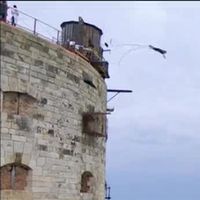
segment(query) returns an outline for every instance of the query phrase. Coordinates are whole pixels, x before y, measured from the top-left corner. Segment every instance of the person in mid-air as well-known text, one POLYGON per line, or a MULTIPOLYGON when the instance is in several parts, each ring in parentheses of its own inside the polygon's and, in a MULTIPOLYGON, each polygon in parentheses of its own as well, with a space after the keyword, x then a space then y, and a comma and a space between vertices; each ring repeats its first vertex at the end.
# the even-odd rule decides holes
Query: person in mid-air
POLYGON ((153 50, 158 52, 162 54, 164 58, 166 58, 165 53, 166 55, 167 51, 153 46, 151 45, 149 45, 149 48, 153 49, 153 50))

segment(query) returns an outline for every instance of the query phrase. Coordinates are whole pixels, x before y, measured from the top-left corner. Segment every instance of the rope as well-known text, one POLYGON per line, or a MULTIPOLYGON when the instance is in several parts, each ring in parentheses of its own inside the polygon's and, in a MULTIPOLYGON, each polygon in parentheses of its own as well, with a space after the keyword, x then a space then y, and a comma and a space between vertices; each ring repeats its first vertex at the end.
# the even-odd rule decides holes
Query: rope
POLYGON ((148 45, 133 44, 124 44, 120 46, 133 46, 133 47, 133 48, 130 49, 123 54, 120 59, 118 63, 118 65, 120 65, 122 60, 129 54, 134 51, 136 51, 140 49, 148 48, 148 45), (136 47, 134 48, 134 45, 136 47))

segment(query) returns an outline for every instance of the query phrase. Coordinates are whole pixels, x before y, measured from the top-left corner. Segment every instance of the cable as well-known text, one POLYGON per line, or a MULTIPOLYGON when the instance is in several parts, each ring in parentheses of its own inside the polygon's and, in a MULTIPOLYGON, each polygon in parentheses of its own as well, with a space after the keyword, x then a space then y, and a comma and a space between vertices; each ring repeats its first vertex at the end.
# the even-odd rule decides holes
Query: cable
POLYGON ((119 47, 128 46, 135 47, 139 47, 143 48, 144 47, 148 47, 148 45, 138 44, 120 44, 113 47, 119 47))
MULTIPOLYGON (((148 48, 148 45, 137 45, 137 46, 136 48, 132 48, 125 52, 121 57, 118 63, 119 66, 123 58, 129 54, 133 51, 135 51, 139 49, 148 48)), ((134 46, 136 46, 136 45, 131 45, 134 46)), ((130 45, 128 45, 130 46, 132 46, 130 45)))

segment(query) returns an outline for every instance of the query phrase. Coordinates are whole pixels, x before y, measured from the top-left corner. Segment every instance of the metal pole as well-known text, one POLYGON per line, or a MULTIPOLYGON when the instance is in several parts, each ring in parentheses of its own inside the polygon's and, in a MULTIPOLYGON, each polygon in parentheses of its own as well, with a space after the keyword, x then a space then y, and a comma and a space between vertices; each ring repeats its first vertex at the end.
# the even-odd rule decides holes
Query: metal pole
POLYGON ((132 93, 132 90, 128 90, 114 89, 107 89, 107 92, 114 92, 127 93, 132 93))
POLYGON ((11 188, 14 189, 15 189, 15 180, 16 176, 15 178, 16 174, 16 169, 14 165, 13 164, 11 171, 11 188))
POLYGON ((57 31, 57 44, 59 44, 59 39, 60 31, 57 31))
POLYGON ((33 33, 35 36, 36 32, 36 26, 37 20, 38 19, 34 18, 34 28, 33 33))
POLYGON ((110 193, 111 187, 109 185, 108 187, 106 183, 106 195, 105 199, 108 200, 112 199, 111 198, 110 193))
POLYGON ((111 199, 110 192, 111 187, 109 185, 108 190, 108 199, 111 199))

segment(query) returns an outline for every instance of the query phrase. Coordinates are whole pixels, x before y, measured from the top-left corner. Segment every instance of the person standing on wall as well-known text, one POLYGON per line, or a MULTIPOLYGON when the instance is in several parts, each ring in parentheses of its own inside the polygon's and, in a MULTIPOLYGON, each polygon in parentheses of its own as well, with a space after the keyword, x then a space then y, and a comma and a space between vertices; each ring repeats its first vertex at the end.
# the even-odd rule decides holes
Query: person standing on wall
POLYGON ((18 13, 17 7, 18 6, 14 5, 11 11, 11 16, 12 14, 11 20, 11 24, 14 26, 16 26, 18 17, 19 15, 19 11, 18 13))
POLYGON ((7 6, 7 2, 5 1, 0 1, 0 21, 2 21, 6 22, 7 12, 8 7, 7 6))

